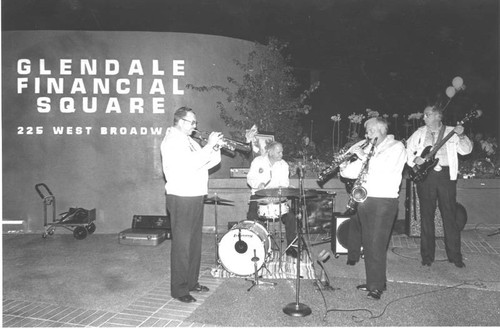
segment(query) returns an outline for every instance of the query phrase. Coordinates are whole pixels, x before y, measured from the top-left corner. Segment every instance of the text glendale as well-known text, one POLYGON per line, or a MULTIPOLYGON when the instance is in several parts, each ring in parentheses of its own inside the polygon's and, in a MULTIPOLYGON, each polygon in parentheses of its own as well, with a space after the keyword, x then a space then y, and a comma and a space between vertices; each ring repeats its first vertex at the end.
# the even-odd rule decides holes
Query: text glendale
MULTIPOLYGON (((17 60, 17 94, 31 93, 40 96, 36 97, 36 108, 39 113, 49 113, 53 108, 63 113, 73 113, 79 111, 86 113, 102 112, 107 113, 122 113, 123 111, 131 113, 144 113, 145 105, 150 102, 148 107, 152 109, 152 113, 159 114, 165 113, 163 105, 169 84, 165 81, 166 72, 159 59, 144 62, 138 59, 133 59, 125 64, 115 59, 107 59, 98 61, 97 59, 60 59, 54 63, 52 60, 50 68, 44 58, 34 61, 23 58, 17 60), (123 103, 124 99, 118 99, 122 96, 128 98, 127 104, 123 103), (95 96, 111 96, 106 100, 95 96)), ((172 60, 171 69, 171 95, 184 95, 184 91, 179 86, 178 76, 184 76, 184 60, 172 60)))

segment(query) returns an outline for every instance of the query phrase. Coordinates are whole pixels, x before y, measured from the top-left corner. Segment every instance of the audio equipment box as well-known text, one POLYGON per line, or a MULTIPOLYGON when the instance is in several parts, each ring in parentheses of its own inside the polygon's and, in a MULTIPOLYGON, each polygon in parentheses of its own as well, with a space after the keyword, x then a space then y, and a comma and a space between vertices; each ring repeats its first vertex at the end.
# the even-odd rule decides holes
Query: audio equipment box
POLYGON ((246 178, 248 174, 250 168, 245 167, 241 167, 239 168, 230 168, 230 178, 246 178))
POLYGON ((170 218, 169 216, 149 215, 134 215, 132 221, 132 228, 121 231, 118 236, 120 244, 129 245, 156 246, 168 239, 171 239, 171 231, 170 218))

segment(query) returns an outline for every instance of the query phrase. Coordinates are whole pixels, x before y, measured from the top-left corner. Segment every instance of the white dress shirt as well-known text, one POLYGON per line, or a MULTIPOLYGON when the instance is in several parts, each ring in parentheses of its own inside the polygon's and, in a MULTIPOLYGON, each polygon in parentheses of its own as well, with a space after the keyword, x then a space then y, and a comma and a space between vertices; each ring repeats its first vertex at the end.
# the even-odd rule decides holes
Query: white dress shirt
POLYGON ((166 193, 179 196, 200 196, 208 194, 208 170, 221 162, 221 155, 220 150, 216 151, 210 147, 201 148, 199 144, 190 137, 184 134, 175 127, 170 127, 167 130, 161 145, 162 166, 166 181, 165 187, 166 193))
MULTIPOLYGON (((454 134, 445 144, 442 148, 446 148, 447 159, 447 165, 449 166, 450 180, 456 180, 458 175, 458 154, 466 155, 472 152, 473 144, 468 137, 464 136, 461 138, 454 134)), ((407 164, 411 167, 415 166, 414 160, 416 157, 421 155, 426 146, 425 139, 427 132, 427 126, 422 126, 414 132, 407 142, 407 151, 408 159, 407 164)), ((445 132, 443 138, 453 131, 455 127, 446 126, 445 132)))
POLYGON ((258 190, 263 188, 258 188, 261 183, 265 184, 264 189, 283 187, 289 187, 289 166, 287 162, 283 160, 277 161, 272 165, 267 155, 263 155, 256 157, 252 162, 247 177, 247 182, 251 189, 252 196, 258 190))
MULTIPOLYGON (((367 191, 367 197, 392 198, 397 198, 399 195, 399 189, 402 178, 402 171, 407 159, 406 151, 402 142, 395 140, 393 135, 388 135, 380 144, 375 147, 373 155, 370 160, 368 166, 368 171, 365 177, 366 181, 362 185, 367 191)), ((340 167, 341 175, 346 178, 353 179, 357 179, 359 175, 364 162, 359 159, 351 163, 346 163, 340 167)), ((366 140, 362 140, 351 147, 348 152, 356 146, 361 146, 366 140)), ((363 150, 368 154, 371 148, 371 144, 363 150)))

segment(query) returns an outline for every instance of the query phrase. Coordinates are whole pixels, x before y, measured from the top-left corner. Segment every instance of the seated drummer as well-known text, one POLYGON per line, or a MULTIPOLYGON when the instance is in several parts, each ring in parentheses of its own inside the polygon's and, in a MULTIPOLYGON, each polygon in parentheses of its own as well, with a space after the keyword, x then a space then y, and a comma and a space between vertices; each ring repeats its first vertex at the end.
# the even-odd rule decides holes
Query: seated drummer
MULTIPOLYGON (((255 195, 256 190, 284 187, 283 188, 289 187, 289 166, 287 162, 282 159, 283 153, 283 147, 281 143, 274 141, 266 145, 265 152, 254 159, 251 164, 247 177, 247 182, 251 189, 251 194, 247 219, 255 221, 260 220, 265 220, 265 218, 260 217, 258 213, 259 203, 255 200, 263 198, 255 195)), ((287 245, 290 245, 294 240, 296 236, 296 223, 295 216, 291 210, 282 215, 281 219, 285 226, 287 245)), ((288 256, 297 257, 297 250, 293 247, 289 247, 286 252, 288 256)))

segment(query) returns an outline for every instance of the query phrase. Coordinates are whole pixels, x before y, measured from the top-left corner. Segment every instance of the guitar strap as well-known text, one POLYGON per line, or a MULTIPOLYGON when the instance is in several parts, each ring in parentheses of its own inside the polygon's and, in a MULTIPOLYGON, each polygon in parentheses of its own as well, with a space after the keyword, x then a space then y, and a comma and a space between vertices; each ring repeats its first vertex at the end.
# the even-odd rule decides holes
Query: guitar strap
POLYGON ((434 149, 441 141, 444 135, 445 129, 446 128, 444 124, 442 124, 442 125, 439 132, 438 137, 436 141, 433 146, 433 151, 434 149))

